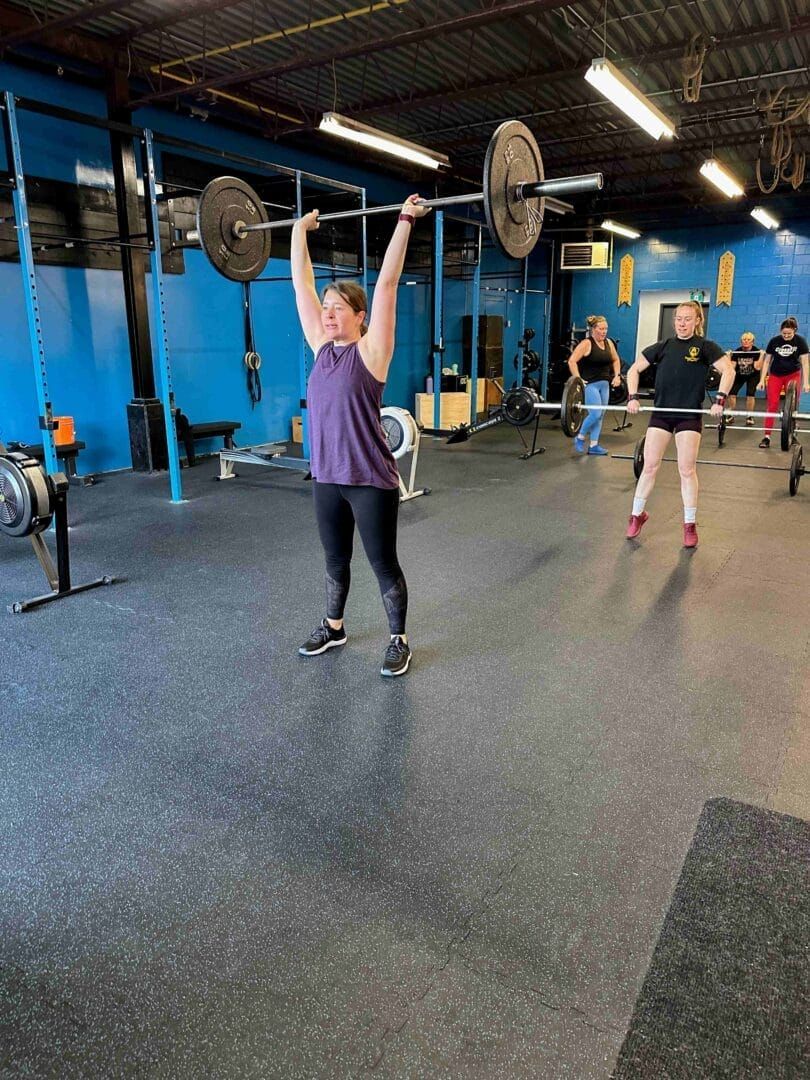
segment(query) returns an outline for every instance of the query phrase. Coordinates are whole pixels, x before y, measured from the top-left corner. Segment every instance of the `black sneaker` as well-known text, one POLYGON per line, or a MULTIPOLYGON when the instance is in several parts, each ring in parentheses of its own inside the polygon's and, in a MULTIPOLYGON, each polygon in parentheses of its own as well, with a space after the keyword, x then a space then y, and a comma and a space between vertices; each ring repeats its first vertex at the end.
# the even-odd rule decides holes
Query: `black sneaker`
POLYGON ((770 436, 764 436, 758 444, 759 448, 770 448, 770 436))
POLYGON ((409 667, 411 659, 411 651, 407 643, 399 636, 394 636, 385 652, 381 675, 386 676, 399 676, 405 674, 409 667))
POLYGON ((312 633, 305 643, 299 647, 298 651, 301 656, 312 656, 319 655, 331 648, 343 645, 348 641, 344 626, 339 630, 332 629, 324 618, 320 625, 312 633))

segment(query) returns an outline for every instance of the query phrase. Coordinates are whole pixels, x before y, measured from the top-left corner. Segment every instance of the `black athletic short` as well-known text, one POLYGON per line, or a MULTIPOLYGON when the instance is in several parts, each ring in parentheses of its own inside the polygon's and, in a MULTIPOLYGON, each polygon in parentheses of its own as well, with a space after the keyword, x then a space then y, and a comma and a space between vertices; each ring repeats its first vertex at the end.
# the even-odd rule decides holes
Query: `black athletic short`
POLYGON ((755 396, 760 377, 760 373, 756 371, 747 374, 737 372, 735 375, 734 383, 730 392, 730 396, 736 396, 743 386, 746 386, 746 395, 750 397, 755 396))
POLYGON ((700 414, 691 415, 680 413, 671 414, 663 413, 652 413, 650 418, 648 427, 661 429, 676 435, 682 431, 689 431, 702 432, 702 418, 700 414))

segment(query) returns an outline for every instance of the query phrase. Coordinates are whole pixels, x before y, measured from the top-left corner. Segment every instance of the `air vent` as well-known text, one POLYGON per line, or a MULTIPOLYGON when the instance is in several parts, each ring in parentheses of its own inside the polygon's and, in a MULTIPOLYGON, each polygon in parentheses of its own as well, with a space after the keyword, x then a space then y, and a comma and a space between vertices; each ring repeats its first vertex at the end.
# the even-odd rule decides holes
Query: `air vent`
POLYGON ((561 258, 560 269, 567 270, 577 270, 610 269, 610 242, 600 241, 598 242, 566 243, 561 244, 561 258))

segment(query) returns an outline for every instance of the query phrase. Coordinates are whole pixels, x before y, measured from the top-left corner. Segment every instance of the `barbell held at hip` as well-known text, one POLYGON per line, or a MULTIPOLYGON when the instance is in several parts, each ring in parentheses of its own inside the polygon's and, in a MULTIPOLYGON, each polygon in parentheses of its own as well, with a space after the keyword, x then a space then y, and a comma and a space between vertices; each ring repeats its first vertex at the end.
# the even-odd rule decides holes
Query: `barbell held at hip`
MULTIPOLYGON (((484 165, 483 188, 481 192, 421 200, 420 205, 437 208, 483 202, 488 227, 494 241, 508 257, 523 259, 534 249, 542 228, 546 199, 554 199, 557 208, 569 208, 557 201, 556 196, 600 190, 603 185, 603 174, 595 173, 546 180, 540 149, 531 131, 518 120, 502 123, 490 138, 484 165)), ((198 242, 216 270, 230 280, 250 281, 261 274, 270 256, 272 230, 292 227, 298 218, 270 221, 260 198, 250 185, 236 177, 220 177, 210 182, 201 194, 197 211, 197 229, 186 234, 186 240, 198 242)), ((319 216, 319 223, 399 212, 402 203, 377 207, 334 212, 319 216)))
MULTIPOLYGON (((561 427, 566 436, 573 437, 577 435, 588 412, 593 411, 605 412, 616 410, 616 405, 589 405, 584 402, 585 382, 577 376, 571 376, 565 383, 560 404, 541 401, 536 393, 527 387, 517 387, 506 392, 502 402, 502 409, 505 421, 514 426, 520 427, 531 423, 538 412, 559 412, 561 427)), ((796 384, 790 383, 786 390, 784 407, 781 412, 766 412, 754 414, 759 418, 779 419, 781 423, 781 448, 787 452, 793 443, 796 430, 796 421, 810 419, 810 415, 796 412, 796 384)), ((641 406, 638 412, 695 415, 711 415, 710 409, 665 408, 653 406, 641 406)), ((749 417, 751 412, 736 410, 726 410, 723 415, 749 417)))

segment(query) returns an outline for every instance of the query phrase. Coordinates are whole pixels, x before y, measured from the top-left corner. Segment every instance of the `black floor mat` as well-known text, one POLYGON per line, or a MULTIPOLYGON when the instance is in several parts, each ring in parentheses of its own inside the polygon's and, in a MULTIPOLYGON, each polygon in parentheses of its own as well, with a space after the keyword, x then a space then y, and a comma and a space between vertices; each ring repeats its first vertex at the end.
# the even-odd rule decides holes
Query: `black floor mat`
POLYGON ((726 799, 706 802, 614 1071, 614 1080, 766 1077, 770 1079, 810 1077, 810 823, 726 799))

